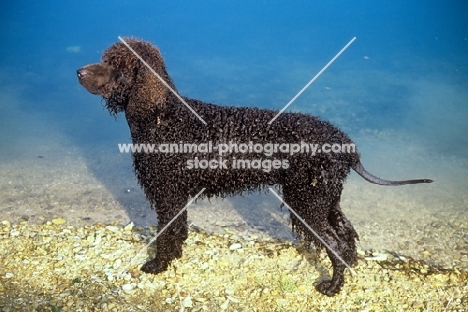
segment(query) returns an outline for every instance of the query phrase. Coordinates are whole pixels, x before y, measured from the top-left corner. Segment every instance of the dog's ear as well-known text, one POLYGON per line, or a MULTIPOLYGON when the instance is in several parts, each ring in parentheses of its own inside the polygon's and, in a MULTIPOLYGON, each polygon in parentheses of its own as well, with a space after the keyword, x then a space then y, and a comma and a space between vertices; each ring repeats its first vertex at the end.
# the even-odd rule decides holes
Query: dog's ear
POLYGON ((101 93, 102 97, 107 99, 111 96, 113 92, 121 83, 124 76, 122 72, 113 68, 112 66, 108 65, 104 66, 102 80, 107 82, 103 84, 101 93))
POLYGON ((117 70, 113 68, 112 68, 110 73, 111 79, 115 81, 119 81, 120 78, 124 76, 123 72, 119 70, 117 70))
POLYGON ((77 70, 77 73, 80 84, 87 89, 90 93, 104 96, 110 91, 115 84, 116 81, 113 67, 108 64, 104 63, 96 63, 87 65, 77 70))
POLYGON ((114 93, 115 90, 123 87, 126 83, 126 77, 123 71, 119 69, 117 69, 112 65, 105 62, 101 66, 101 81, 104 82, 101 95, 106 99, 110 98, 114 93))
POLYGON ((111 75, 112 78, 111 78, 115 83, 117 85, 124 82, 126 80, 126 76, 124 75, 123 71, 119 70, 112 70, 111 75))

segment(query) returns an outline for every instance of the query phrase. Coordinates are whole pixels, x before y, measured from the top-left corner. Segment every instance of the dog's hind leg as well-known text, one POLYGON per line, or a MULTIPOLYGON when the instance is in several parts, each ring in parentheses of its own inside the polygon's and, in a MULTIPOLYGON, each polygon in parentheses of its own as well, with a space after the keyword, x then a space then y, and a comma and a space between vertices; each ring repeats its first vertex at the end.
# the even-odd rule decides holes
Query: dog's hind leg
POLYGON ((306 242, 312 242, 319 247, 325 247, 333 266, 333 272, 332 279, 320 282, 317 286, 317 290, 323 294, 330 296, 335 295, 341 288, 344 282, 344 272, 345 268, 350 267, 357 262, 355 241, 357 235, 351 224, 346 218, 342 212, 339 205, 340 196, 336 196, 330 200, 330 198, 327 194, 327 189, 322 187, 312 188, 300 187, 296 185, 294 189, 287 187, 283 188, 284 199, 287 204, 298 213, 307 226, 293 214, 291 215, 292 221, 293 231, 303 237, 306 242))
POLYGON ((344 282, 344 268, 351 267, 357 263, 356 240, 358 237, 357 233, 342 212, 339 203, 339 197, 330 210, 328 216, 328 223, 331 225, 325 231, 322 238, 326 241, 330 248, 327 248, 327 253, 333 265, 333 275, 331 280, 322 281, 317 285, 317 289, 322 293, 329 296, 332 296, 340 290, 344 282))

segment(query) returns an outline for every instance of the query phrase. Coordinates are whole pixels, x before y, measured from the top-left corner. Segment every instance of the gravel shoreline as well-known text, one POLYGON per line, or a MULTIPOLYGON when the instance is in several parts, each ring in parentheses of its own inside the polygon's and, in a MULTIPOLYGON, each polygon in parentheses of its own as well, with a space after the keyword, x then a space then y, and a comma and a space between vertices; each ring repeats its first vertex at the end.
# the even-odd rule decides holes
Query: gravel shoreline
POLYGON ((423 177, 433 178, 436 182, 424 187, 412 186, 389 188, 373 186, 352 173, 343 191, 342 208, 360 236, 358 246, 361 250, 355 277, 348 272, 343 290, 333 298, 323 297, 314 288, 315 283, 330 272, 330 262, 323 253, 319 256, 301 247, 298 253, 289 223, 289 214, 271 194, 200 201, 188 209, 191 228, 205 231, 192 231, 185 245, 183 258, 175 262, 169 271, 157 276, 143 274, 138 268, 154 250, 143 251, 122 277, 116 277, 117 269, 121 269, 151 240, 157 222, 155 212, 150 210, 143 193, 135 180, 129 157, 116 155, 114 150, 93 151, 92 157, 81 156, 80 151, 69 146, 42 144, 36 151, 41 157, 26 155, 9 159, 0 165, 0 221, 0 268, 0 311, 231 311, 468 311, 466 278, 468 267, 468 199, 466 177, 468 162, 464 159, 429 154, 405 143, 380 137, 381 142, 361 141, 361 152, 365 155, 385 155, 365 158, 366 168, 388 179, 423 177), (123 227, 132 221, 141 227, 123 227), (379 159, 385 159, 391 166, 382 166, 379 159))
POLYGON ((184 255, 165 272, 156 276, 146 274, 137 268, 155 251, 151 247, 138 254, 155 233, 155 228, 134 227, 132 223, 124 227, 114 224, 101 225, 69 226, 64 218, 56 218, 41 225, 33 225, 23 222, 14 225, 2 220, 0 232, 0 311, 371 311, 465 311, 468 307, 468 270, 456 267, 443 268, 412 259, 396 253, 380 253, 359 250, 359 264, 354 268, 358 275, 353 276, 347 271, 346 282, 341 292, 332 298, 321 295, 314 289, 315 282, 329 275, 331 265, 324 252, 318 254, 302 246, 275 239, 262 238, 252 231, 224 228, 225 234, 208 234, 193 227, 184 247, 184 255))

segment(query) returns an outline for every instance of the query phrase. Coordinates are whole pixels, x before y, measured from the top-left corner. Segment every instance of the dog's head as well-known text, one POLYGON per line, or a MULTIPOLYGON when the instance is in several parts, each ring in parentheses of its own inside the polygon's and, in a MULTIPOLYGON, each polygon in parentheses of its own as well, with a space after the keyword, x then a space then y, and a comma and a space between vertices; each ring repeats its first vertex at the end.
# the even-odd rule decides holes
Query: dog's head
POLYGON ((123 75, 120 71, 115 69, 112 65, 105 62, 99 63, 87 65, 77 70, 77 74, 79 82, 87 91, 93 94, 100 95, 105 98, 109 98, 114 90, 118 84, 118 79, 123 75))
POLYGON ((113 116, 125 110, 128 100, 128 96, 131 84, 127 81, 128 79, 123 70, 119 69, 118 64, 114 64, 108 61, 104 60, 101 63, 89 64, 77 70, 77 74, 79 82, 87 91, 93 94, 102 96, 105 101, 105 106, 113 116))
POLYGON ((148 109, 150 105, 154 109, 162 111, 166 102, 169 90, 154 74, 152 71, 156 72, 164 80, 175 89, 171 79, 166 71, 163 59, 158 48, 149 43, 135 39, 126 38, 125 42, 131 47, 132 51, 122 42, 117 42, 105 51, 102 56, 102 62, 94 64, 87 65, 77 70, 77 74, 80 84, 87 89, 90 93, 102 96, 106 102, 105 107, 114 115, 122 111, 127 111, 127 105, 140 106, 132 108, 137 110, 148 109), (139 57, 145 60, 151 70, 143 63, 139 57))

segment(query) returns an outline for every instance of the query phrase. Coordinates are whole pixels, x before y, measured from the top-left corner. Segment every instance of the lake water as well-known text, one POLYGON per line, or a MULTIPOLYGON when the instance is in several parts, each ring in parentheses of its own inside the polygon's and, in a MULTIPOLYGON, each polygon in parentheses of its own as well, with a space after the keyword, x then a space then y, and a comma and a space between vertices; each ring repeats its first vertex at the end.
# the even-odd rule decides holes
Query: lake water
MULTIPOLYGON (((103 51, 121 36, 133 36, 153 42, 162 51, 170 75, 182 95, 219 104, 281 109, 352 39, 357 38, 288 109, 294 111, 313 114, 330 121, 349 134, 361 152, 363 165, 375 175, 387 179, 429 178, 435 180, 433 184, 390 187, 371 185, 353 172, 346 183, 342 201, 343 209, 361 237, 360 248, 394 251, 433 262, 468 267, 468 113, 468 5, 466 1, 320 1, 157 1, 46 1, 18 1, 1 5, 0 96, 0 219, 15 222, 22 220, 35 223, 60 217, 75 225, 118 220, 122 224, 132 221, 143 226, 157 222, 133 176, 130 154, 120 154, 116 144, 130 142, 128 127, 123 116, 114 119, 103 109, 99 98, 88 93, 77 82, 76 69, 86 64, 98 62, 103 51)), ((291 239, 286 212, 279 209, 279 202, 271 193, 208 203, 202 202, 189 209, 192 222, 209 230, 219 230, 226 226, 253 228, 273 236, 291 239)))

